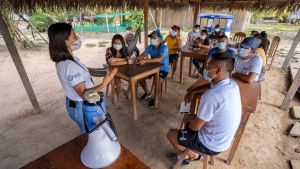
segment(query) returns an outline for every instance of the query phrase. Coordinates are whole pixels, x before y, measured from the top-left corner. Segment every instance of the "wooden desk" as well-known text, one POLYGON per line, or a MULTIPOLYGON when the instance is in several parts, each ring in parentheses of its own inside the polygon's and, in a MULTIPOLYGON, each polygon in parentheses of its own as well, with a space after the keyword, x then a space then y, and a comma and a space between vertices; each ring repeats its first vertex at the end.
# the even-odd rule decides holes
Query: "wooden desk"
POLYGON ((192 63, 192 59, 195 58, 202 60, 205 62, 207 58, 209 49, 202 48, 200 49, 191 49, 186 45, 181 48, 180 65, 180 83, 183 83, 183 72, 184 58, 186 57, 190 57, 189 70, 189 76, 191 76, 192 63))
MULTIPOLYGON (((136 102, 137 86, 137 82, 138 80, 149 76, 150 75, 155 74, 155 107, 157 107, 159 101, 158 96, 158 88, 157 88, 159 80, 159 73, 160 67, 164 64, 158 63, 147 63, 145 64, 140 66, 136 64, 127 65, 113 66, 114 68, 118 68, 118 72, 117 72, 116 76, 129 82, 130 91, 131 95, 131 101, 133 113, 134 120, 137 120, 137 115, 136 102)), ((113 103, 115 99, 115 86, 113 82, 112 85, 112 93, 113 103)))
MULTIPOLYGON (((79 136, 55 149, 43 156, 22 167, 22 169, 88 169, 80 162, 80 155, 81 151, 87 142, 87 134, 79 136)), ((121 154, 117 161, 104 169, 151 169, 147 166, 141 161, 133 154, 127 149, 123 146, 121 146, 121 154)))
MULTIPOLYGON (((243 82, 240 80, 236 78, 234 78, 235 81, 238 85, 240 90, 242 106, 242 115, 240 124, 235 135, 235 137, 231 147, 229 155, 226 161, 227 164, 230 165, 238 146, 244 131, 249 118, 251 113, 254 113, 256 109, 259 94, 260 88, 260 82, 256 82, 251 84, 243 82)), ((193 97, 191 105, 191 113, 196 114, 198 107, 200 99, 200 96, 205 92, 201 92, 201 93, 193 97)), ((204 89, 208 90, 208 88, 207 81, 202 78, 199 78, 191 87, 195 88, 199 86, 204 87, 204 89)))

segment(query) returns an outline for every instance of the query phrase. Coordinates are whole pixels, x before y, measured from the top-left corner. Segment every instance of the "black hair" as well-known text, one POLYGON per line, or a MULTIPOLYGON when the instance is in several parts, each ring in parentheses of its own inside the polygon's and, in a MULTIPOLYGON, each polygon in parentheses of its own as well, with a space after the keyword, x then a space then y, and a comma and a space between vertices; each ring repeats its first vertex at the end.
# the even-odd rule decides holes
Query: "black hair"
POLYGON ((128 53, 128 50, 126 46, 125 41, 122 35, 118 34, 115 34, 112 39, 111 46, 111 51, 113 56, 115 56, 117 53, 117 51, 113 46, 114 41, 118 39, 119 40, 121 41, 122 45, 122 47, 120 51, 122 57, 125 57, 123 58, 127 57, 128 53))
POLYGON ((196 27, 200 28, 200 25, 197 24, 193 27, 196 28, 198 28, 196 27))
POLYGON ((222 35, 218 36, 218 39, 222 39, 223 38, 227 39, 229 38, 225 35, 222 35))
POLYGON ((208 31, 206 29, 202 29, 201 32, 205 33, 208 37, 208 31))
POLYGON ((252 29, 251 34, 253 33, 258 34, 258 31, 254 30, 253 31, 252 29))
POLYGON ((226 63, 226 70, 230 75, 232 71, 233 71, 234 65, 234 60, 233 60, 231 55, 227 52, 223 52, 225 53, 217 53, 213 54, 210 62, 222 62, 226 63))
POLYGON ((66 40, 70 37, 72 29, 72 26, 66 23, 56 23, 49 26, 48 30, 49 48, 50 58, 53 62, 57 63, 61 61, 69 60, 73 60, 74 62, 74 59, 72 55, 69 51, 66 44, 66 40))
POLYGON ((261 37, 263 38, 267 38, 267 33, 264 31, 261 32, 261 37))
POLYGON ((130 30, 132 30, 132 27, 127 27, 128 32, 130 30))

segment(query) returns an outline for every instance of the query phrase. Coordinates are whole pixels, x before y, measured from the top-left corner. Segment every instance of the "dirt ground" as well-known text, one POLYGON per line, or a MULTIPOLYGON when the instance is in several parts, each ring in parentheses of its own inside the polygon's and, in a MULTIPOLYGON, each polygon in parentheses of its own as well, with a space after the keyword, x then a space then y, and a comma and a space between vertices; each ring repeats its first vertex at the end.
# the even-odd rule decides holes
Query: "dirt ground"
MULTIPOLYGON (((42 113, 35 114, 8 51, 5 46, 2 38, 0 38, 0 108, 0 169, 12 169, 20 167, 79 135, 79 130, 75 123, 69 118, 65 108, 65 96, 56 74, 54 63, 50 61, 47 46, 38 47, 27 50, 19 50, 23 62, 36 95, 42 109, 42 113)), ((278 109, 290 84, 290 77, 289 72, 285 72, 279 69, 295 35, 291 33, 286 35, 280 35, 282 39, 274 65, 270 71, 266 73, 266 79, 262 84, 262 100, 258 102, 257 111, 251 116, 237 151, 231 165, 227 165, 222 161, 227 158, 229 151, 219 154, 214 166, 208 166, 212 169, 285 169, 290 167, 288 160, 293 159, 300 159, 300 154, 295 153, 295 149, 300 147, 300 139, 291 137, 286 134, 290 127, 294 123, 287 110, 278 109)), ((150 167, 156 169, 170 168, 171 165, 166 158, 166 153, 174 151, 166 138, 167 131, 171 128, 178 128, 182 117, 178 112, 180 103, 183 98, 186 88, 195 80, 187 76, 187 63, 186 61, 184 84, 178 83, 179 71, 177 71, 177 81, 169 81, 168 90, 158 108, 153 110, 148 109, 146 102, 137 102, 139 120, 134 122, 128 99, 121 95, 119 106, 112 105, 111 97, 107 97, 106 102, 107 109, 112 115, 120 137, 119 141, 135 154, 150 167)), ((105 62, 104 55, 105 47, 98 47, 98 41, 110 41, 112 35, 92 34, 80 34, 84 46, 74 53, 89 67, 100 67, 105 62), (86 43, 95 43, 96 47, 87 47, 86 43)), ((195 162, 187 168, 201 168, 203 162, 195 162)), ((294 100, 293 105, 299 105, 299 101, 294 100)), ((143 44, 139 44, 139 48, 143 50, 143 44)), ((102 79, 94 79, 98 84, 102 79)), ((142 94, 141 88, 138 95, 142 94)))

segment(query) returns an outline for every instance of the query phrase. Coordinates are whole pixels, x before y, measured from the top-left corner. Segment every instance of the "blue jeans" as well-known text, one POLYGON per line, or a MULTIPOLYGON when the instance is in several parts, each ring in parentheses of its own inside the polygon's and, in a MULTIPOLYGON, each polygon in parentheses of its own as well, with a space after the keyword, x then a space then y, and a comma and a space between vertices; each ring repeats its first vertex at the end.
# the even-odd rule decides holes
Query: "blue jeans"
POLYGON ((84 123, 82 107, 83 101, 74 101, 75 103, 75 105, 71 105, 70 107, 70 99, 68 98, 66 98, 66 108, 68 113, 72 120, 76 122, 80 129, 80 133, 82 134, 87 132, 86 131, 84 123))

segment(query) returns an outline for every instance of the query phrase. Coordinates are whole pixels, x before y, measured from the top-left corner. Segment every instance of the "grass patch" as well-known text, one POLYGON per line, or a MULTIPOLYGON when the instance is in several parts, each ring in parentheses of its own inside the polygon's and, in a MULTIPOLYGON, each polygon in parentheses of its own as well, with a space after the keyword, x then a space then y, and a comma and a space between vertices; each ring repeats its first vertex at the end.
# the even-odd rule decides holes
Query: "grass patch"
POLYGON ((278 24, 250 24, 247 29, 246 32, 247 35, 249 35, 252 30, 257 30, 258 32, 265 31, 269 34, 272 35, 280 34, 288 32, 297 32, 299 30, 299 26, 295 26, 291 25, 276 23, 278 24))
POLYGON ((91 48, 96 46, 96 44, 92 43, 87 43, 86 46, 87 48, 91 48))
POLYGON ((104 41, 100 41, 99 43, 98 41, 98 47, 106 47, 107 44, 111 42, 104 41))

